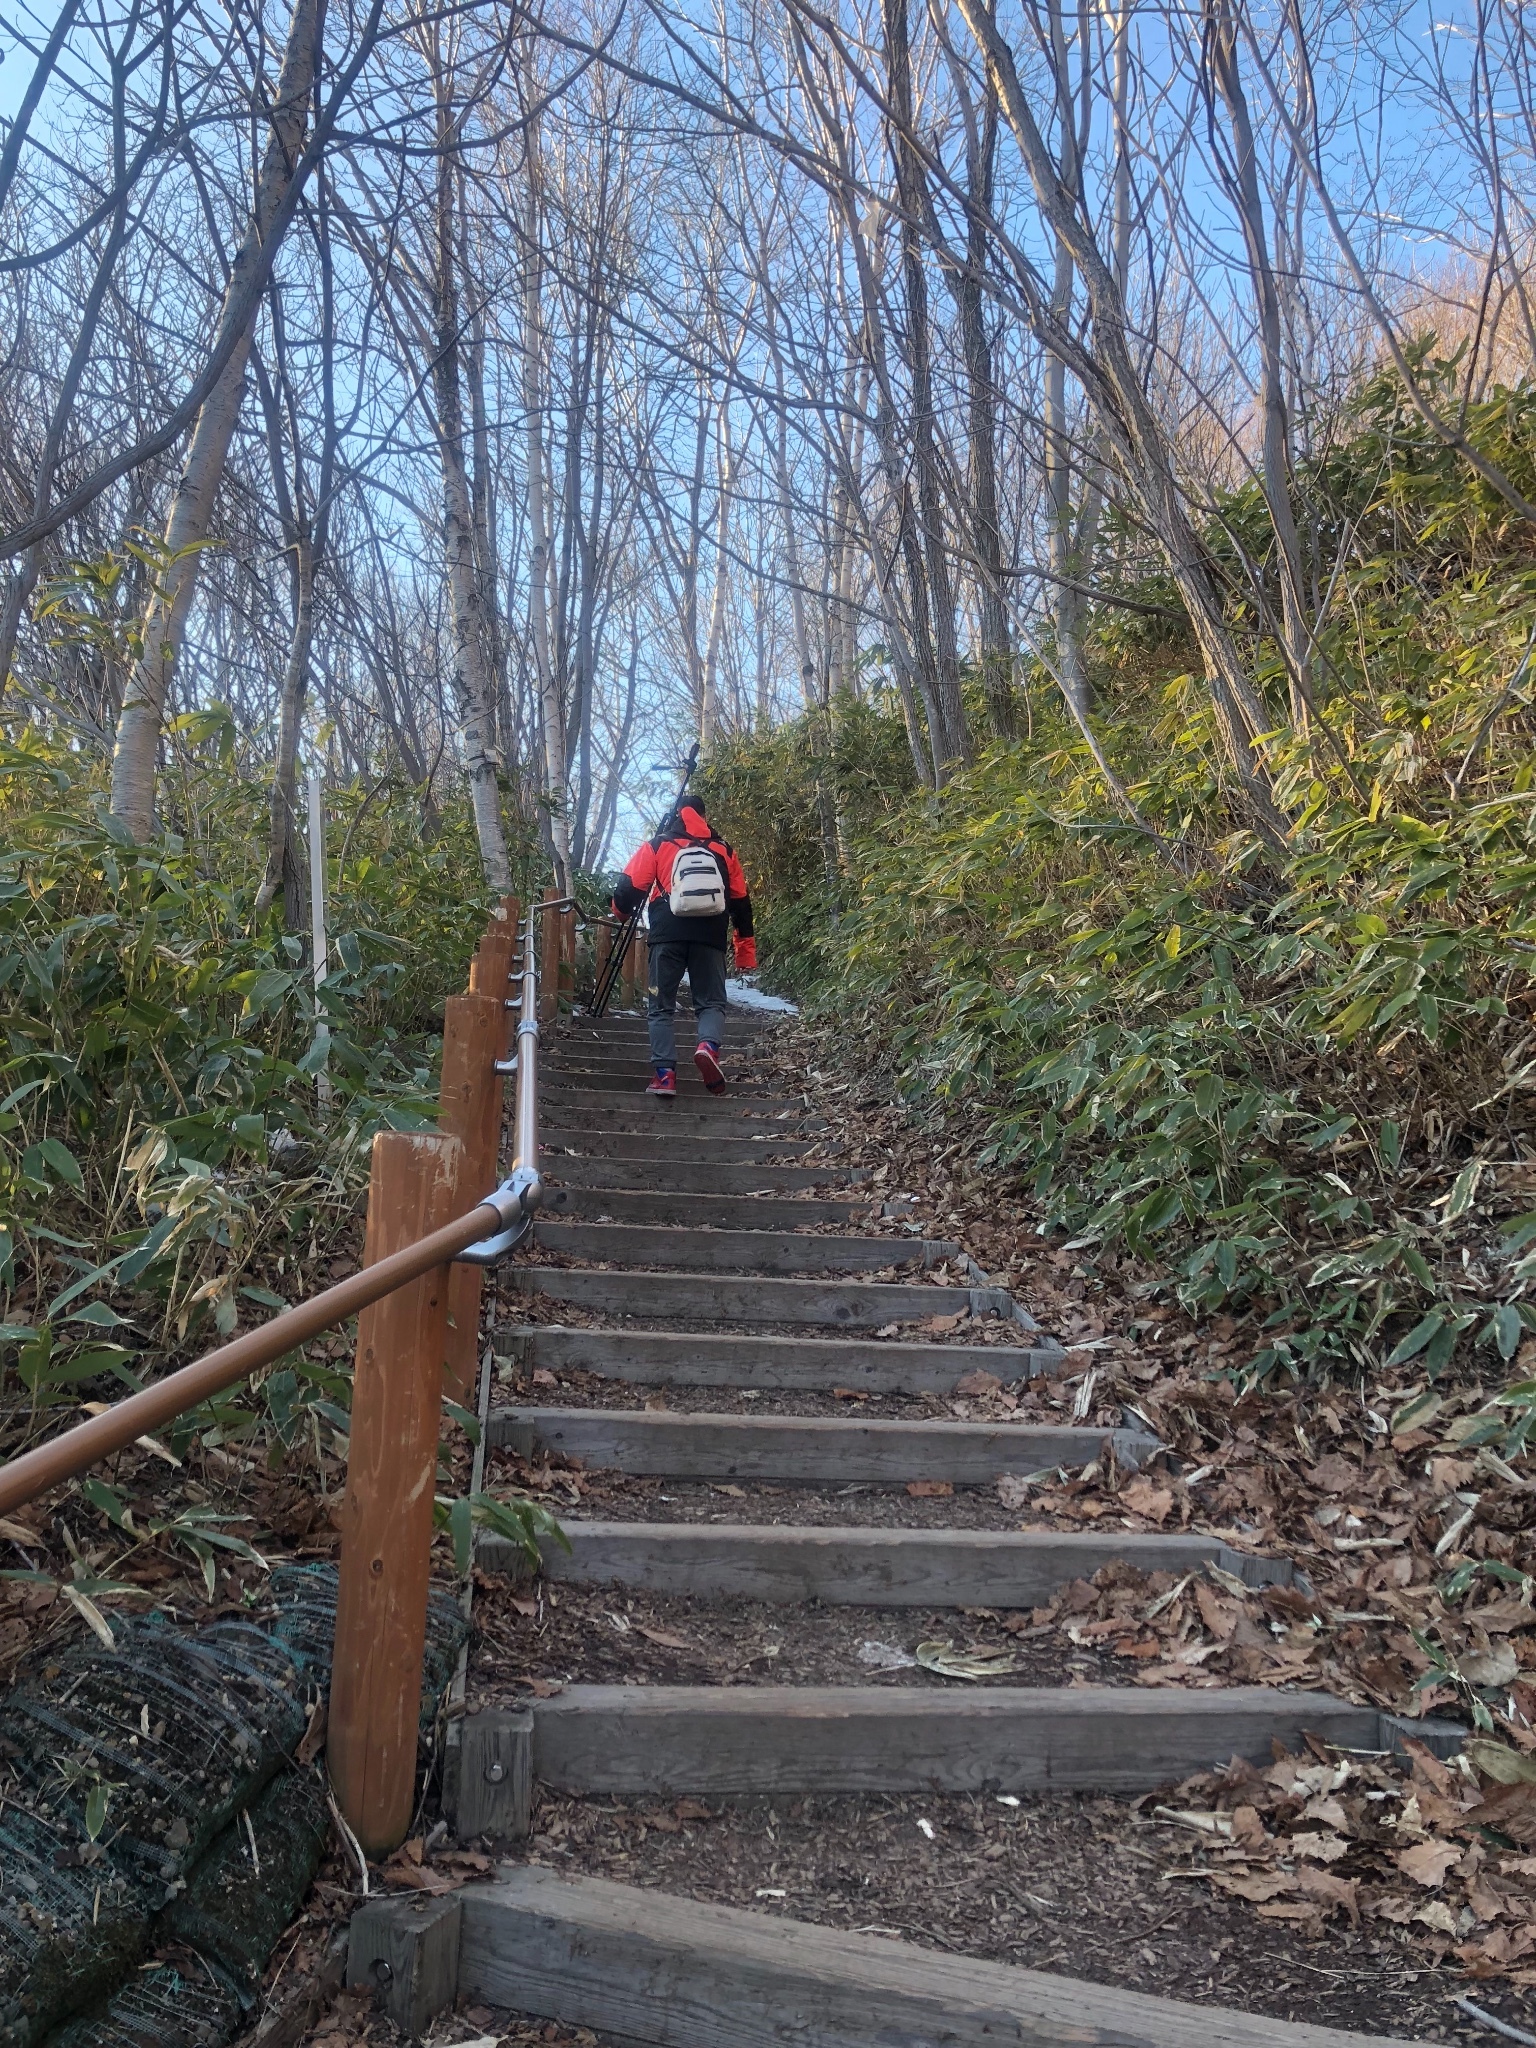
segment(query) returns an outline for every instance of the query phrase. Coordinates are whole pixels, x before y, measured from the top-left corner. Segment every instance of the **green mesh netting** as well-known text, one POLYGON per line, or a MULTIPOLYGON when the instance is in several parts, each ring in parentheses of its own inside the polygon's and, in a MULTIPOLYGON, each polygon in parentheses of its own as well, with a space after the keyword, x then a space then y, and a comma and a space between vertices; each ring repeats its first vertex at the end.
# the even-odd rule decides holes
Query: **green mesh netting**
POLYGON ((186 1889, 161 1916, 158 1933, 187 1944, 219 1966, 236 1985, 242 2004, 253 2003, 268 1958, 302 1901, 321 1858, 330 1821, 323 1783, 314 1770, 292 1770, 275 1780, 241 1819, 227 1829, 188 1881, 186 1889))
MULTIPOLYGON (((154 2048, 192 2048, 226 2038, 216 2021, 218 2003, 250 1996, 275 1941, 303 1898, 324 1841, 323 1793, 314 1774, 295 1771, 289 1761, 328 1679, 335 1624, 336 1568, 283 1566, 271 1575, 271 1604, 251 1616, 187 1631, 159 1616, 114 1622, 115 1650, 93 1640, 74 1645, 0 1704, 0 2048, 39 2048, 53 2030, 108 1998, 147 1947, 163 1938, 189 1943, 203 1958, 213 2004, 187 2003, 187 2029, 152 2018, 163 1993, 175 2019, 174 1971, 141 1971, 93 2018, 67 2027, 70 2048, 129 2047, 150 2024, 154 2048), (249 1854, 253 1828, 261 1874, 249 1854)), ((429 1607, 423 1721, 430 1721, 465 1630, 453 1597, 434 1590, 429 1607)))
POLYGON ((231 2038, 242 2017, 239 2002, 208 1968, 184 1972, 170 1965, 139 1973, 117 1992, 100 2015, 71 2022, 56 2037, 52 2048, 219 2048, 231 2038))

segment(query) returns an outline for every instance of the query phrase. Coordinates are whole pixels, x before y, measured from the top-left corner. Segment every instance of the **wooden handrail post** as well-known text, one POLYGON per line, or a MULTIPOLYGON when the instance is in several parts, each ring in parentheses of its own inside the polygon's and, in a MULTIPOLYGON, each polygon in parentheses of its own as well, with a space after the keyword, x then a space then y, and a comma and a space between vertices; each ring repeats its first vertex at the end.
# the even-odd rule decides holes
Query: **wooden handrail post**
POLYGON ((612 953, 614 934, 611 924, 605 920, 597 926, 595 947, 593 987, 594 993, 601 988, 612 953))
POLYGON ((638 930, 630 942, 624 972, 626 1007, 644 1007, 644 998, 648 984, 648 944, 644 934, 638 930))
MULTIPOLYGON (((562 932, 559 914, 546 910, 539 919, 540 962, 539 1022, 552 1023, 557 1016, 562 932)), ((552 883, 546 890, 543 901, 549 903, 559 900, 560 890, 552 883)))
MULTIPOLYGON (((380 1857, 402 1842, 412 1817, 450 1268, 441 1265, 364 1310, 359 1318, 329 1716, 328 1765, 339 1806, 366 1853, 380 1857)), ((439 1132, 380 1132, 373 1141, 364 1264, 370 1264, 452 1220, 457 1205, 462 1149, 457 1138, 439 1132)))
MULTIPOLYGON (((516 941, 516 928, 495 926, 485 932, 471 963, 469 983, 471 993, 493 997, 503 1004, 513 993, 509 978, 516 941)), ((496 1056, 504 1058, 509 1055, 515 1036, 515 1015, 503 1007, 503 1032, 496 1056)))
MULTIPOLYGON (((463 1147, 460 1192, 467 1199, 489 1192, 498 1179, 503 1083, 492 1067, 506 1042, 508 1017, 504 1001, 487 992, 448 997, 445 1007, 439 1129, 458 1139, 463 1147)), ((474 1387, 484 1268, 459 1262, 450 1269, 448 1292, 448 1326, 444 1365, 444 1392, 462 1405, 471 1401, 474 1387)))
POLYGON ((574 1008, 577 983, 577 972, 576 968, 578 936, 577 913, 574 905, 559 914, 560 928, 560 953, 559 994, 569 1000, 570 1004, 574 1008))

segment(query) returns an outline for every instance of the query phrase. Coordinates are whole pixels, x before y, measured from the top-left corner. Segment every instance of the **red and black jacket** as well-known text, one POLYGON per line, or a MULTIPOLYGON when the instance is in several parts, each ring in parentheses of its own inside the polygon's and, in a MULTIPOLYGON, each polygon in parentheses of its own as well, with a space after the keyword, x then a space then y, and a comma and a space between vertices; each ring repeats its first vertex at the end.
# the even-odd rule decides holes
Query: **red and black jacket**
POLYGON ((648 927, 652 943, 676 942, 708 945, 725 951, 728 941, 728 927, 733 925, 740 940, 753 938, 753 913, 747 882, 741 864, 729 844, 715 837, 703 813, 687 805, 678 812, 658 838, 643 845, 629 862, 614 893, 613 904, 619 916, 628 917, 641 902, 649 902, 648 927), (670 911, 669 898, 674 860, 682 848, 690 844, 704 844, 714 856, 725 883, 728 911, 715 917, 677 917, 670 911))

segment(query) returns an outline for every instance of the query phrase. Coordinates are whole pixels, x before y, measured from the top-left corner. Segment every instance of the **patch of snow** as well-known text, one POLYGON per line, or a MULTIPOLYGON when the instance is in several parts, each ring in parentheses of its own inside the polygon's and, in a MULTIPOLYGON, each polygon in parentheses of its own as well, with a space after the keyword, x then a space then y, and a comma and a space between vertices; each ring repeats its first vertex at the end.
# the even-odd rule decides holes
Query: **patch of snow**
POLYGON ((726 984, 729 1003, 739 1009, 791 1015, 799 1015, 797 1005, 783 998, 766 993, 752 984, 731 977, 726 984))

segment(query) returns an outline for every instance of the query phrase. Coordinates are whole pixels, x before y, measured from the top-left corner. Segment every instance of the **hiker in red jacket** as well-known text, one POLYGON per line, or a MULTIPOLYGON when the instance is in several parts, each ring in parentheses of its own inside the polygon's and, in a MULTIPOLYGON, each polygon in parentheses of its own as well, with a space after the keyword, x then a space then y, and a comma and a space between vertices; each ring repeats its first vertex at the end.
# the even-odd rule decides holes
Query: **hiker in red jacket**
POLYGON ((643 845, 628 864, 612 899, 616 913, 627 918, 642 901, 648 904, 649 956, 649 1050, 655 1074, 646 1092, 665 1099, 676 1096, 675 1010, 680 981, 687 973, 699 1034, 694 1063, 711 1094, 723 1093, 726 1084, 720 1062, 725 1017, 728 928, 734 925, 736 965, 741 972, 757 969, 751 900, 744 872, 730 845, 715 836, 704 814, 693 804, 683 804, 666 823, 657 838, 643 845))

